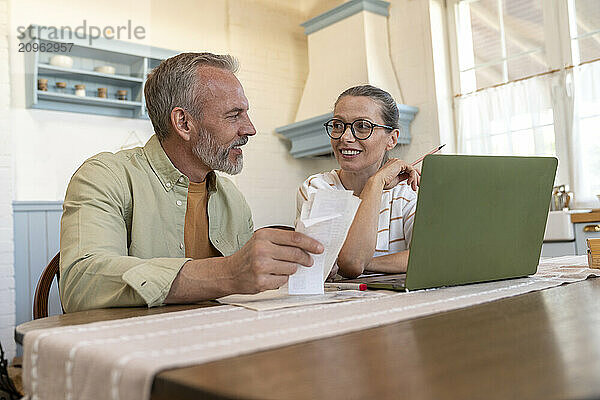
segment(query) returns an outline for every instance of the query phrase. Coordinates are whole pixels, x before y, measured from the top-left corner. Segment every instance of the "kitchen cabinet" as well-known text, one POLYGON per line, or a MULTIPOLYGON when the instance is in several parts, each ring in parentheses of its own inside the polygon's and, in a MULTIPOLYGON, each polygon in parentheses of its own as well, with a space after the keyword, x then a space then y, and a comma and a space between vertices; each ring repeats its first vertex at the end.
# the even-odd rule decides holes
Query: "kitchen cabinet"
POLYGON ((579 254, 577 253, 576 240, 570 241, 546 242, 543 243, 542 248, 541 257, 557 257, 561 256, 574 255, 579 254))
POLYGON ((571 214, 571 220, 574 224, 574 228, 576 245, 576 250, 578 255, 585 255, 587 250, 586 240, 589 238, 600 238, 600 208, 587 213, 571 214))
POLYGON ((587 247, 585 242, 589 238, 600 238, 600 209, 585 212, 567 211, 550 211, 542 248, 542 257, 552 257, 570 255, 585 255, 587 247))
POLYGON ((579 223, 575 224, 576 249, 578 255, 582 255, 586 254, 587 250, 586 240, 589 238, 600 238, 600 221, 595 221, 597 222, 579 223))

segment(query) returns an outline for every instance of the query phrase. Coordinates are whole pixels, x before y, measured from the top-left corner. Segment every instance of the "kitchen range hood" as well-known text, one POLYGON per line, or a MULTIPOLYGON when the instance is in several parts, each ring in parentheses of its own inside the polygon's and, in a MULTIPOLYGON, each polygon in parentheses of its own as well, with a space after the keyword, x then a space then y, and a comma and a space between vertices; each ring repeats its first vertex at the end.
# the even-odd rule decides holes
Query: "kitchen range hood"
MULTIPOLYGON (((332 108, 337 96, 349 87, 364 84, 370 84, 388 91, 397 101, 403 102, 400 89, 390 57, 388 26, 387 22, 389 3, 381 0, 351 0, 302 24, 308 37, 309 72, 294 123, 276 129, 276 131, 292 141, 290 153, 296 158, 328 154, 331 152, 329 139, 325 133, 323 124, 332 117, 332 108)), ((398 104, 401 128, 399 144, 410 144, 410 125, 418 109, 404 104, 398 104)))

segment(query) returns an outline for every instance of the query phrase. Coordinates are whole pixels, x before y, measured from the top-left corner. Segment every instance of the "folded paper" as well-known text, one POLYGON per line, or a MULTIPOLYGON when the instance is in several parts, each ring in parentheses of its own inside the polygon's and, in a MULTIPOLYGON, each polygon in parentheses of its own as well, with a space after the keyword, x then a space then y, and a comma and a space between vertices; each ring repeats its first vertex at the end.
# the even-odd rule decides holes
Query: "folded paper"
POLYGON ((324 294, 324 282, 331 271, 345 240, 361 200, 350 191, 319 189, 309 195, 309 199, 303 203, 301 214, 296 226, 296 231, 301 232, 318 241, 324 246, 324 253, 317 255, 312 255, 314 264, 310 267, 299 266, 297 272, 289 277, 288 292, 293 295, 304 294, 324 294))

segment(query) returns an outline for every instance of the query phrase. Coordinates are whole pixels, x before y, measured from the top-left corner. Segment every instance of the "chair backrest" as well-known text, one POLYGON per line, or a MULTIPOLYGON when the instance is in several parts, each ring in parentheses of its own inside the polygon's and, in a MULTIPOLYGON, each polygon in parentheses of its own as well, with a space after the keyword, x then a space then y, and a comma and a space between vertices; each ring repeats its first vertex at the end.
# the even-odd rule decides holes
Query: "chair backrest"
POLYGON ((48 304, 50 289, 55 276, 58 282, 60 275, 59 265, 60 257, 60 253, 57 253, 52 260, 51 260, 42 273, 36 287, 33 304, 33 319, 44 318, 48 316, 48 304))

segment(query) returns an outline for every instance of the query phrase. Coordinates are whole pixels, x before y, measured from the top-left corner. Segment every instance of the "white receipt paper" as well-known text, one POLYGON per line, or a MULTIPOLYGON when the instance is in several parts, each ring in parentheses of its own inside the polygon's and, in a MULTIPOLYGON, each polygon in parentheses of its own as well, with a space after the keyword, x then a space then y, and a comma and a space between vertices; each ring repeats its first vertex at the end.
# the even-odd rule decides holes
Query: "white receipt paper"
POLYGON ((218 299, 220 303, 238 306, 257 311, 267 311, 292 307, 331 303, 374 297, 381 297, 390 295, 379 291, 363 291, 351 290, 327 291, 323 294, 297 296, 288 294, 285 286, 277 290, 270 290, 252 295, 231 295, 218 299))
POLYGON ((352 191, 319 189, 310 195, 308 200, 303 203, 301 214, 296 225, 296 231, 301 232, 318 241, 324 246, 324 253, 317 255, 312 255, 314 263, 311 267, 299 266, 297 272, 290 276, 288 283, 288 293, 292 295, 307 294, 324 294, 324 282, 328 276, 338 256, 361 200, 353 195, 352 191))

